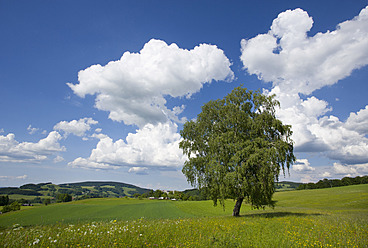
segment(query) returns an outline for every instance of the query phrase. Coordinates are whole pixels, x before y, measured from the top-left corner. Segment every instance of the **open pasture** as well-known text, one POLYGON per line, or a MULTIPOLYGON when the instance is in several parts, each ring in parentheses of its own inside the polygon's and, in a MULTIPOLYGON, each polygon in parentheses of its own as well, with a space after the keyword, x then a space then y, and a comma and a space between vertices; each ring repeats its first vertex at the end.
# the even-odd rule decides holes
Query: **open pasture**
POLYGON ((28 247, 32 246, 41 247, 368 247, 368 184, 344 187, 327 189, 277 192, 274 197, 277 202, 275 209, 257 210, 251 210, 249 206, 243 205, 240 218, 230 217, 234 201, 227 201, 225 212, 220 206, 214 207, 211 201, 193 202, 181 202, 150 200, 116 199, 92 199, 54 205, 30 208, 0 216, 0 247, 28 247))

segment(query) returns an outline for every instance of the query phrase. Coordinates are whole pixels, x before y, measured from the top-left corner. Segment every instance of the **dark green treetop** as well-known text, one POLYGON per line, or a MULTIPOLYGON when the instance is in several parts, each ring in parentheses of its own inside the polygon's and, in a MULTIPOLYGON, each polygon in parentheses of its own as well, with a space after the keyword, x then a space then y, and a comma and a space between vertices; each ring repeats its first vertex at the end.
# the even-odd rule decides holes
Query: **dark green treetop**
POLYGON ((253 92, 241 87, 237 87, 223 99, 208 102, 202 108, 202 112, 198 115, 196 120, 185 122, 181 135, 183 139, 179 146, 188 157, 182 171, 192 186, 205 190, 206 194, 213 200, 216 206, 218 200, 224 207, 224 199, 231 198, 237 200, 233 215, 238 216, 243 198, 255 208, 263 208, 267 206, 273 206, 272 196, 275 190, 274 183, 278 178, 281 171, 285 172, 295 160, 293 153, 293 143, 291 139, 291 127, 283 124, 275 115, 275 107, 279 106, 279 102, 275 100, 273 96, 266 96, 257 91, 253 92))

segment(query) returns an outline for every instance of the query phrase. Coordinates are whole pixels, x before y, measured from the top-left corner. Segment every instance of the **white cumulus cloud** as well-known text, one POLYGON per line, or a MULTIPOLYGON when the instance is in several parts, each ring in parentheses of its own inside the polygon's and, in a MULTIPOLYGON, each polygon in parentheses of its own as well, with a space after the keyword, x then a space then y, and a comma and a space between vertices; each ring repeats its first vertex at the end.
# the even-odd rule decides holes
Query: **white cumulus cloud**
POLYGON ((177 125, 171 121, 166 123, 159 123, 155 125, 151 124, 146 125, 135 133, 129 133, 125 141, 121 139, 114 142, 109 136, 100 134, 94 136, 100 139, 95 149, 92 150, 89 158, 79 158, 68 164, 75 167, 92 168, 107 169, 121 166, 136 167, 174 168, 178 168, 184 164, 185 157, 179 148, 180 136, 177 132, 177 125))
POLYGON ((345 124, 347 129, 353 130, 359 133, 359 134, 366 135, 368 134, 368 105, 363 109, 362 109, 356 113, 350 113, 350 115, 345 124))
POLYGON ((148 168, 146 167, 132 167, 130 168, 129 168, 128 172, 130 173, 143 174, 147 174, 147 172, 148 168))
POLYGON ((36 128, 33 128, 30 124, 27 128, 28 132, 29 130, 29 134, 31 134, 31 135, 35 133, 40 129, 36 128))
POLYGON ((62 121, 58 123, 54 126, 54 130, 60 131, 64 131, 65 135, 73 134, 80 137, 85 136, 85 133, 91 129, 91 125, 95 125, 99 123, 91 118, 82 118, 84 119, 75 120, 69 121, 71 122, 66 121, 62 121))
POLYGON ((324 172, 322 175, 322 177, 326 178, 331 177, 331 173, 329 172, 324 172))
POLYGON ((297 159, 295 164, 292 165, 292 169, 295 171, 302 172, 309 171, 313 171, 316 169, 312 167, 311 168, 309 161, 306 159, 297 159))
POLYGON ((300 9, 290 10, 281 13, 273 22, 269 32, 248 40, 243 39, 241 43, 242 54, 241 57, 244 67, 250 74, 255 74, 261 79, 267 82, 273 82, 274 86, 279 86, 281 91, 285 92, 309 94, 316 90, 328 85, 334 84, 339 80, 344 78, 350 75, 352 71, 368 64, 368 7, 362 10, 358 16, 351 20, 340 23, 334 31, 328 31, 324 33, 318 33, 312 37, 308 37, 307 33, 311 28, 313 24, 313 19, 309 17, 308 13, 300 9))
POLYGON ((47 159, 49 156, 54 155, 58 152, 64 151, 66 147, 62 147, 59 142, 61 135, 55 131, 51 131, 46 138, 40 140, 36 143, 28 142, 19 142, 15 140, 15 136, 12 132, 5 136, 0 135, 0 162, 39 162, 47 159))
POLYGON ((166 106, 166 96, 175 97, 189 97, 200 90, 205 83, 209 83, 214 80, 232 80, 234 76, 230 67, 231 63, 222 50, 213 45, 201 44, 191 50, 181 49, 175 44, 168 45, 164 41, 152 39, 144 45, 143 49, 138 53, 125 52, 120 60, 109 62, 106 66, 94 65, 78 73, 78 84, 67 83, 76 95, 83 97, 89 94, 96 96, 95 107, 101 110, 110 112, 109 118, 116 121, 122 121, 128 125, 137 125, 141 128, 148 123, 154 124, 165 123, 168 119, 176 122, 180 120, 178 116, 183 110, 185 106, 176 106, 169 110, 166 106))
POLYGON ((58 155, 54 158, 54 163, 58 163, 64 161, 64 158, 62 156, 58 155))
POLYGON ((357 170, 352 166, 343 165, 339 163, 334 163, 333 167, 336 174, 344 175, 348 175, 351 176, 353 174, 357 174, 357 170))
POLYGON ((120 167, 116 166, 113 165, 100 162, 96 162, 92 161, 89 159, 87 159, 79 157, 73 161, 68 163, 69 166, 73 167, 77 167, 87 169, 94 169, 98 170, 103 169, 116 169, 120 167))
POLYGON ((318 33, 313 36, 308 36, 307 32, 311 30, 313 24, 313 20, 306 11, 300 9, 288 10, 282 13, 273 21, 269 31, 250 39, 241 41, 241 59, 245 69, 250 74, 254 74, 264 81, 273 83, 273 88, 269 91, 265 90, 265 94, 276 94, 276 99, 280 101, 281 107, 277 112, 278 117, 285 123, 292 125, 293 137, 295 144, 295 151, 302 152, 323 152, 328 158, 339 161, 344 164, 363 164, 368 162, 368 105, 356 113, 351 113, 348 119, 344 122, 334 115, 327 115, 332 109, 326 101, 310 95, 316 90, 334 84, 350 75, 352 71, 368 65, 368 5, 354 18, 338 24, 336 30, 318 33))
POLYGON ((366 175, 368 172, 368 163, 362 164, 356 164, 352 165, 346 164, 344 165, 340 163, 334 163, 333 166, 334 172, 338 175, 348 176, 353 177, 357 176, 366 175))
POLYGON ((368 162, 368 138, 361 134, 356 131, 354 127, 351 130, 351 126, 346 122, 341 122, 338 117, 332 116, 324 116, 318 120, 318 123, 314 124, 309 127, 309 130, 325 144, 328 146, 328 151, 327 155, 331 158, 341 161, 342 163, 355 164, 368 162))

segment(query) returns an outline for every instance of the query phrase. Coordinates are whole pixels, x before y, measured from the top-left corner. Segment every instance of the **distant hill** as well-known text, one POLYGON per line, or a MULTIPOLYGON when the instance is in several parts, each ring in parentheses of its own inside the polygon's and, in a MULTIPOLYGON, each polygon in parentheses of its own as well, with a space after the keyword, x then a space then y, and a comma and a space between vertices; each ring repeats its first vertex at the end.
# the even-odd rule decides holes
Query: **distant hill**
POLYGON ((0 194, 7 195, 17 194, 21 195, 34 196, 42 196, 42 194, 34 190, 30 189, 22 189, 15 187, 3 187, 5 188, 0 188, 0 194))
POLYGON ((137 186, 125 183, 113 182, 88 181, 86 182, 70 183, 66 183, 57 185, 50 182, 46 183, 34 184, 26 184, 19 187, 10 187, 0 188, 0 195, 9 195, 10 198, 17 199, 21 198, 28 199, 37 197, 42 198, 51 198, 55 197, 59 194, 69 194, 76 198, 81 199, 85 198, 108 197, 122 197, 126 196, 130 197, 137 193, 141 194, 146 193, 150 191, 150 189, 141 188, 137 186))
POLYGON ((151 189, 140 188, 140 187, 130 184, 123 183, 117 182, 100 182, 88 181, 86 182, 85 182, 61 184, 58 186, 65 188, 69 187, 71 188, 80 190, 81 189, 88 192, 88 191, 108 195, 113 197, 122 196, 132 196, 136 193, 142 194, 145 193, 149 192, 151 189))

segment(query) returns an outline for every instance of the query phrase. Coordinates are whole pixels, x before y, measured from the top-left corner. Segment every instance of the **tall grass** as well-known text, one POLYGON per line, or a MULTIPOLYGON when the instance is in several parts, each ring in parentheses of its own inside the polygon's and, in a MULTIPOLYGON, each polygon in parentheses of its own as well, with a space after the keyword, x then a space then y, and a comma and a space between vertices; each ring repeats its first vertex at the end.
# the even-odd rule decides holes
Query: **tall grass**
POLYGON ((238 218, 224 217, 177 219, 147 220, 143 219, 128 221, 92 222, 92 223, 72 225, 60 224, 49 226, 37 226, 29 228, 22 228, 18 226, 0 233, 2 247, 27 247, 31 246, 42 247, 367 247, 368 243, 367 222, 327 216, 309 215, 279 214, 273 215, 258 215, 238 218))

